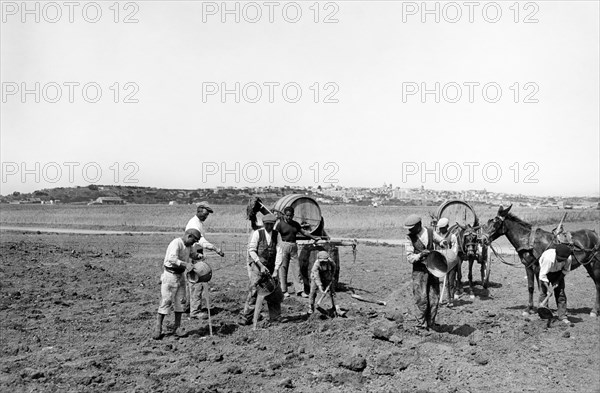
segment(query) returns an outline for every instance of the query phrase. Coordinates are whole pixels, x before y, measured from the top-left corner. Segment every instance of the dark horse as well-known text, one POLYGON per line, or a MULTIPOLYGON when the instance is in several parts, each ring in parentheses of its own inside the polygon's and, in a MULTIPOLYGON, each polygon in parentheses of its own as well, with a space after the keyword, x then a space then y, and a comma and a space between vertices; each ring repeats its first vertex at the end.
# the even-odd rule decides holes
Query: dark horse
MULTIPOLYGON (((537 281, 539 291, 539 273, 540 267, 538 259, 544 251, 555 246, 566 239, 565 235, 546 231, 539 228, 533 231, 532 225, 509 213, 512 205, 505 209, 501 205, 495 218, 490 219, 482 229, 483 237, 486 242, 491 242, 504 234, 516 250, 522 263, 525 267, 528 281, 529 303, 525 313, 531 314, 533 310, 534 278, 537 281)), ((596 289, 596 302, 589 316, 596 317, 600 306, 600 240, 598 235, 594 230, 583 229, 571 232, 569 242, 573 252, 573 258, 571 270, 583 265, 594 282, 596 289)))
POLYGON ((456 235, 458 244, 458 261, 456 277, 456 284, 459 290, 462 289, 462 261, 468 261, 469 265, 468 279, 471 298, 473 295, 473 265, 476 260, 480 264, 481 282, 483 287, 487 289, 489 282, 489 269, 487 257, 487 245, 482 243, 478 234, 480 227, 472 227, 471 225, 463 226, 456 224, 449 230, 456 235))

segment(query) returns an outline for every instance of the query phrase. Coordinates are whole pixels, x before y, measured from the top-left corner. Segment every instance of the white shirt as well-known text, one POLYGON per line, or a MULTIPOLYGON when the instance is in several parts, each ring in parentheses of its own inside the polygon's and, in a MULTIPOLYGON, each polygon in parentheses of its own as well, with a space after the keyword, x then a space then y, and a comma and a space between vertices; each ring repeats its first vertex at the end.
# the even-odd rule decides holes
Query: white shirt
POLYGON ((182 262, 189 262, 190 258, 190 254, 191 250, 190 247, 186 247, 182 239, 180 238, 176 238, 170 242, 166 252, 163 265, 170 268, 180 266, 182 262))
POLYGON ((451 249, 455 255, 458 255, 458 243, 457 238, 455 233, 451 233, 449 237, 445 236, 449 233, 448 232, 445 234, 440 234, 442 233, 435 231, 451 243, 451 249))
POLYGON ((201 235, 200 240, 195 244, 199 244, 202 248, 215 251, 218 248, 206 240, 204 231, 203 224, 195 214, 188 222, 185 228, 186 232, 189 229, 195 229, 199 231, 201 235))
MULTIPOLYGON (((270 245, 271 241, 271 233, 266 232, 263 227, 253 232, 248 245, 248 255, 256 262, 260 261, 257 253, 258 243, 260 238, 259 231, 264 230, 267 244, 270 245)), ((275 266, 274 270, 278 270, 282 262, 282 247, 281 249, 282 240, 281 236, 278 232, 277 238, 276 253, 275 266)))
POLYGON ((539 260, 540 266, 540 270, 539 277, 540 281, 549 282, 547 275, 548 273, 562 271, 564 275, 570 272, 572 260, 571 256, 564 261, 560 262, 556 261, 556 249, 548 249, 541 255, 539 260))

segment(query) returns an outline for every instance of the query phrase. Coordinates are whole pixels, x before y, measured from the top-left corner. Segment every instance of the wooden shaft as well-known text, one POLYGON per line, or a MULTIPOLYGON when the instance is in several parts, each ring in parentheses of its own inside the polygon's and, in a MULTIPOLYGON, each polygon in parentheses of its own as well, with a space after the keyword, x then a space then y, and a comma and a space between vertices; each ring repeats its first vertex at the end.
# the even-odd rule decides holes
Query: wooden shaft
POLYGON ((202 283, 205 294, 207 306, 208 319, 209 329, 209 333, 211 337, 213 335, 211 317, 211 311, 209 295, 209 289, 207 283, 202 283))

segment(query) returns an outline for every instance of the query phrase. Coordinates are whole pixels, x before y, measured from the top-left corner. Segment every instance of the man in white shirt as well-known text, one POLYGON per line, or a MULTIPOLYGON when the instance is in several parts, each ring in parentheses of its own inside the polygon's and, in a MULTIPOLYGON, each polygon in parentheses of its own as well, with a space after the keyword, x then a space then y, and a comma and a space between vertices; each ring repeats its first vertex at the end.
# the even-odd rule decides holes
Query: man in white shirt
MULTIPOLYGON (((460 277, 457 272, 460 267, 457 259, 453 261, 448 261, 449 269, 447 275, 448 307, 453 307, 453 301, 457 287, 461 285, 461 283, 457 281, 457 276, 460 277)), ((436 226, 437 231, 447 242, 449 247, 454 253, 458 260, 458 243, 456 235, 449 231, 449 220, 443 216, 438 222, 436 226)))
MULTIPOLYGON (((257 230, 252 233, 248 246, 248 253, 247 268, 250 281, 249 290, 240 324, 245 325, 251 325, 257 298, 257 284, 261 274, 269 274, 275 279, 277 279, 282 261, 282 238, 278 231, 273 229, 275 224, 276 218, 273 214, 267 214, 262 219, 264 227, 257 230)), ((270 322, 279 322, 281 313, 281 303, 283 299, 283 293, 279 285, 275 285, 275 290, 269 295, 265 297, 268 305, 270 322)))
POLYGON ((187 229, 183 236, 175 239, 171 241, 167 249, 163 263, 163 272, 161 276, 161 301, 158 310, 157 320, 153 338, 157 340, 162 339, 162 326, 165 315, 168 315, 172 307, 175 314, 173 333, 175 333, 179 327, 186 300, 185 291, 185 279, 184 279, 186 268, 191 267, 190 258, 198 258, 197 254, 192 250, 191 246, 201 238, 200 232, 194 229, 187 229))
POLYGON ((571 324, 566 315, 567 309, 567 300, 565 292, 565 284, 564 277, 570 272, 572 261, 571 250, 569 246, 565 244, 558 244, 555 249, 549 249, 542 253, 539 260, 540 266, 539 279, 542 285, 541 286, 540 303, 547 297, 549 287, 550 283, 553 287, 558 311, 558 317, 564 324, 571 324))
MULTIPOLYGON (((215 246, 206 240, 203 223, 209 215, 209 214, 214 212, 207 201, 203 201, 197 204, 197 213, 188 222, 185 229, 195 229, 200 232, 201 236, 199 240, 194 246, 194 250, 201 254, 203 253, 203 249, 214 251, 223 258, 224 254, 221 249, 215 246)), ((188 294, 190 313, 190 318, 197 319, 207 319, 208 317, 207 313, 201 312, 202 304, 202 293, 204 286, 202 282, 196 283, 188 283, 188 294)))

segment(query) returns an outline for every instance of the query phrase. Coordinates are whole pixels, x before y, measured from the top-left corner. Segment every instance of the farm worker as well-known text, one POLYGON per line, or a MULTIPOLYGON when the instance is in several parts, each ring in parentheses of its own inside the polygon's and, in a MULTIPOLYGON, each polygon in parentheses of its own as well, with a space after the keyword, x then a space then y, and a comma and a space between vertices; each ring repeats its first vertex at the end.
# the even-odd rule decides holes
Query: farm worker
MULTIPOLYGON (((256 230, 252 233, 247 249, 248 251, 247 270, 250 281, 249 289, 244 308, 242 317, 239 324, 244 325, 248 325, 252 323, 258 293, 257 284, 260 278, 261 274, 269 274, 276 280, 282 261, 282 238, 278 231, 273 229, 277 218, 272 214, 267 214, 262 219, 264 227, 256 230)), ((269 295, 265 297, 268 305, 270 322, 276 323, 280 321, 281 309, 281 303, 284 298, 279 285, 275 285, 275 290, 269 295)))
POLYGON ((408 244, 406 248, 407 258, 408 262, 412 264, 412 273, 413 293, 419 313, 417 320, 417 328, 427 330, 435 327, 435 321, 439 296, 439 279, 429 272, 426 267, 424 261, 427 256, 434 248, 434 243, 444 247, 447 245, 447 241, 443 239, 441 235, 429 228, 423 227, 421 221, 421 217, 415 214, 410 214, 404 222, 404 226, 408 231, 408 244))
POLYGON ((316 243, 320 238, 312 235, 301 227, 299 223, 293 220, 294 214, 294 209, 288 206, 284 210, 283 220, 279 220, 274 228, 280 233, 283 240, 282 245, 282 251, 283 253, 281 269, 279 271, 279 278, 281 289, 285 297, 289 297, 287 282, 288 270, 291 264, 292 274, 292 279, 296 295, 306 298, 309 296, 304 291, 304 284, 300 269, 298 255, 298 247, 296 241, 297 234, 299 233, 311 239, 316 243))
POLYGON ((309 308, 308 313, 311 314, 314 312, 314 306, 317 290, 321 293, 325 293, 327 287, 329 289, 329 293, 332 298, 335 296, 335 279, 337 266, 326 251, 318 251, 317 258, 312 267, 310 277, 311 281, 309 299, 309 308))
POLYGON ((447 262, 449 266, 455 265, 447 272, 448 303, 448 307, 453 307, 453 299, 458 299, 458 295, 455 293, 458 286, 459 288, 461 284, 460 271, 459 273, 460 265, 458 259, 458 243, 456 234, 449 231, 449 220, 443 216, 437 223, 436 228, 437 232, 447 241, 449 247, 456 256, 457 260, 447 262), (457 283, 457 276, 459 281, 457 283))
POLYGON ((558 312, 558 319, 567 324, 571 324, 566 315, 567 309, 567 300, 565 292, 565 284, 564 277, 570 272, 572 261, 571 250, 569 246, 565 244, 558 244, 555 249, 549 249, 543 252, 539 260, 540 266, 539 279, 542 284, 541 286, 540 303, 547 297, 549 283, 554 287, 554 291, 558 312))
MULTIPOLYGON (((202 254, 204 249, 215 251, 219 255, 223 258, 224 254, 221 249, 215 246, 206 240, 203 223, 209 215, 209 214, 214 212, 207 201, 202 201, 197 204, 197 213, 188 222, 185 229, 195 229, 201 233, 201 238, 194 246, 194 250, 202 254)), ((190 315, 190 319, 207 319, 208 317, 207 313, 201 312, 202 304, 202 293, 204 286, 202 282, 196 283, 188 283, 188 288, 187 290, 189 302, 190 315)))
POLYGON ((184 275, 186 268, 191 267, 190 257, 196 259, 200 256, 192 250, 192 245, 201 239, 201 233, 195 229, 189 229, 185 231, 184 235, 171 241, 167 249, 163 263, 163 272, 161 276, 161 299, 159 307, 155 330, 152 338, 158 340, 162 338, 162 326, 165 315, 169 314, 171 308, 174 309, 175 317, 173 329, 173 333, 177 333, 186 301, 185 296, 185 280, 184 275))

